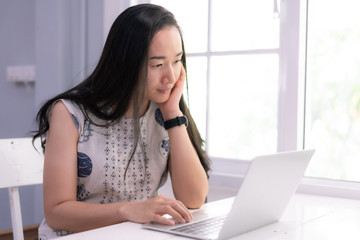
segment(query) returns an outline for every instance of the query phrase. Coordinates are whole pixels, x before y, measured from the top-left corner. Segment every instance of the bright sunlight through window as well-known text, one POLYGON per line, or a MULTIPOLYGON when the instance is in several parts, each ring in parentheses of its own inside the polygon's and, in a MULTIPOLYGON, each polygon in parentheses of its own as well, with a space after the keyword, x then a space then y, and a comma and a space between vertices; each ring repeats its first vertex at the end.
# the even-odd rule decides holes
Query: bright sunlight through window
POLYGON ((312 161, 307 175, 316 177, 354 181, 360 181, 360 17, 359 13, 360 2, 356 0, 329 1, 324 0, 310 0, 308 4, 308 38, 307 87, 306 124, 305 147, 316 148, 317 152, 312 161))

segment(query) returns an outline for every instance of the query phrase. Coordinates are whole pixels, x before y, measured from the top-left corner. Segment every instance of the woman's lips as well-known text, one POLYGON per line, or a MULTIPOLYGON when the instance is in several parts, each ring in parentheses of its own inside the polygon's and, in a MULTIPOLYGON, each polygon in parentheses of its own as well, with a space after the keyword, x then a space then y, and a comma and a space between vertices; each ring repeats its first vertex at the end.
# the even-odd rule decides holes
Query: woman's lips
POLYGON ((160 89, 159 88, 159 92, 163 94, 167 94, 170 93, 173 87, 173 85, 172 84, 168 84, 166 88, 160 89))
POLYGON ((166 88, 168 89, 160 89, 159 92, 163 94, 167 94, 171 92, 171 88, 166 88))

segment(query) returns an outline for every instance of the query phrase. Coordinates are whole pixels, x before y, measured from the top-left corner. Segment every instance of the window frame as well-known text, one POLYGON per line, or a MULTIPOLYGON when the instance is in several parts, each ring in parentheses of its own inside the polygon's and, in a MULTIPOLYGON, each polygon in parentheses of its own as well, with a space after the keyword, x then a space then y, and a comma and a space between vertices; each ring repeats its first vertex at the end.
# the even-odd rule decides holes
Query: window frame
MULTIPOLYGON (((299 150, 304 149, 305 121, 306 81, 306 47, 307 1, 296 0, 292 1, 280 1, 280 43, 278 49, 261 49, 246 51, 231 51, 215 52, 210 50, 211 42, 211 0, 208 0, 208 44, 206 52, 196 53, 187 53, 187 57, 194 57, 203 56, 207 58, 207 77, 206 128, 206 141, 208 141, 209 111, 209 101, 210 97, 209 92, 211 83, 209 75, 210 71, 209 67, 212 56, 275 53, 279 53, 278 120, 278 129, 277 152, 299 150)), ((226 188, 233 191, 239 187, 249 165, 249 160, 212 157, 213 165, 212 171, 210 174, 210 186, 226 188)), ((351 182, 336 180, 304 177, 298 189, 298 193, 312 194, 347 198, 360 199, 360 182, 351 182)), ((124 6, 136 3, 146 3, 150 0, 124 0, 124 6)))
POLYGON ((286 1, 281 1, 280 9, 284 9, 279 13, 280 21, 280 39, 279 48, 269 49, 260 49, 237 51, 211 51, 211 23, 212 15, 211 17, 212 0, 208 0, 208 32, 207 39, 208 43, 206 52, 192 53, 187 53, 187 57, 197 57, 202 56, 207 58, 207 71, 206 75, 207 85, 206 114, 206 136, 205 141, 209 143, 209 116, 210 108, 209 104, 210 97, 210 70, 209 68, 212 56, 221 56, 261 54, 273 54, 275 53, 279 55, 279 76, 278 107, 277 152, 303 149, 303 141, 304 124, 303 119, 299 120, 299 116, 304 116, 304 101, 305 87, 304 74, 301 76, 300 68, 303 69, 302 63, 305 59, 305 54, 300 54, 305 52, 305 48, 301 42, 301 38, 304 38, 305 28, 300 19, 301 15, 301 11, 305 6, 300 3, 305 1, 296 0, 290 3, 286 1))

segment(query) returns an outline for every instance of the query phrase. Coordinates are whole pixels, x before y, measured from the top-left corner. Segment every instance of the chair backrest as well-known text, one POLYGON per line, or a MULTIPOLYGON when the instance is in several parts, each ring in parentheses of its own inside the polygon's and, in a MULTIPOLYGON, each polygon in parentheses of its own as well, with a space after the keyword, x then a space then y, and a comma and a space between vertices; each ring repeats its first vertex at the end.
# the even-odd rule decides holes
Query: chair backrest
POLYGON ((9 195, 12 224, 14 239, 17 240, 22 240, 24 239, 22 222, 21 213, 19 191, 18 187, 29 185, 42 184, 43 167, 44 159, 41 146, 40 141, 36 141, 35 144, 37 150, 33 147, 31 138, 15 138, 11 139, 0 139, 0 188, 9 188, 9 195))

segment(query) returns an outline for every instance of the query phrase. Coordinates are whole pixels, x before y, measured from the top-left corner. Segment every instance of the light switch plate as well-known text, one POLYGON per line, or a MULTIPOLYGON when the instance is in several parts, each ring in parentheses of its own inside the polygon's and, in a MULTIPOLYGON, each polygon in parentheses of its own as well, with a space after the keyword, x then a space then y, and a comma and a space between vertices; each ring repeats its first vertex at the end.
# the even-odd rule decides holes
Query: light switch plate
POLYGON ((7 81, 12 82, 35 82, 35 66, 33 65, 23 65, 21 66, 8 66, 6 70, 7 76, 7 81))

